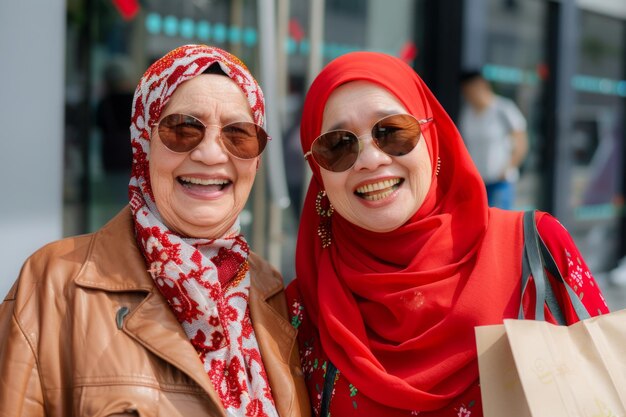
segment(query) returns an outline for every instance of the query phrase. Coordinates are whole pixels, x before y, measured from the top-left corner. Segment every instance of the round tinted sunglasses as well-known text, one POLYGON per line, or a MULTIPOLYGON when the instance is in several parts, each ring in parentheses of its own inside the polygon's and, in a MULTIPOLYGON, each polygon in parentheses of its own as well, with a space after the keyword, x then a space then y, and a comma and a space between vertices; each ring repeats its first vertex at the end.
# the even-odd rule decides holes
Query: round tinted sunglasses
MULTIPOLYGON (((356 162, 363 147, 362 139, 353 132, 346 130, 334 130, 322 134, 314 140, 311 146, 311 150, 304 155, 305 159, 311 156, 321 168, 334 172, 342 172, 350 169, 356 162)), ((421 139, 422 125, 431 122, 432 118, 418 120, 410 114, 397 114, 384 117, 375 123, 371 130, 371 136, 375 145, 383 152, 391 156, 402 156, 412 151, 421 139)))
POLYGON ((228 153, 239 159, 253 159, 261 154, 270 138, 262 127, 251 122, 234 122, 223 126, 215 125, 206 125, 196 117, 184 114, 175 113, 167 115, 155 124, 162 143, 170 150, 177 153, 189 152, 196 148, 205 137, 206 129, 210 126, 220 127, 220 139, 228 153))

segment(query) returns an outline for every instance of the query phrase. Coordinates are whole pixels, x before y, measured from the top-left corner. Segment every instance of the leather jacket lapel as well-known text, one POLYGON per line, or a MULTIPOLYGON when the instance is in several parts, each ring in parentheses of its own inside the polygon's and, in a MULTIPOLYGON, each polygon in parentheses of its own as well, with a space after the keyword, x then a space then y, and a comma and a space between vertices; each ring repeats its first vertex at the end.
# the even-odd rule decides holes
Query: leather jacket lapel
POLYGON ((297 332, 286 318, 287 314, 283 290, 282 279, 274 277, 261 277, 265 274, 273 275, 273 272, 265 262, 261 261, 255 254, 250 254, 250 261, 252 282, 249 301, 251 318, 263 362, 264 362, 272 392, 278 413, 282 417, 300 415, 296 390, 293 380, 292 369, 300 364, 292 363, 295 357, 294 352, 297 332))
POLYGON ((127 207, 96 234, 91 247, 84 267, 75 279, 77 285, 84 287, 114 292, 135 292, 145 294, 145 298, 130 312, 123 322, 123 331, 153 353, 182 371, 195 381, 207 394, 215 405, 215 415, 225 416, 220 400, 211 383, 194 348, 189 341, 182 327, 157 289, 147 271, 144 259, 137 247, 134 239, 130 209, 127 207), (95 259, 98 255, 103 259, 95 259))
POLYGON ((195 381, 207 394, 216 406, 215 411, 221 415, 225 416, 221 406, 221 402, 210 381, 196 352, 181 326, 160 294, 150 293, 142 303, 130 314, 122 330, 153 353, 182 371, 195 381))

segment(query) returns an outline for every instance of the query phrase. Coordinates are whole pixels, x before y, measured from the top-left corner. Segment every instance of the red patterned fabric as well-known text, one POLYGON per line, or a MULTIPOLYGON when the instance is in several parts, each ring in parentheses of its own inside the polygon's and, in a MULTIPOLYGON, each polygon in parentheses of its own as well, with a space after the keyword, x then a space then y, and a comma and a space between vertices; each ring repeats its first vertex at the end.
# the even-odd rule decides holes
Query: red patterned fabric
POLYGON ((296 256, 297 285, 312 326, 316 329, 324 352, 353 386, 372 401, 386 408, 422 412, 442 409, 472 387, 478 378, 474 333, 474 326, 501 323, 503 317, 516 317, 519 299, 523 237, 521 214, 488 209, 484 185, 453 122, 417 74, 400 59, 379 53, 355 52, 338 58, 325 67, 313 83, 306 97, 301 126, 302 149, 309 152, 313 140, 320 134, 325 103, 335 88, 353 80, 368 81, 386 88, 418 119, 433 117, 433 123, 423 132, 433 167, 441 160, 441 173, 431 175, 432 185, 422 206, 406 224, 389 233, 374 233, 351 224, 335 212, 332 218, 332 246, 323 250, 317 230, 320 221, 315 209, 315 197, 323 187, 318 166, 309 159, 314 174, 308 189, 300 225, 296 256))
POLYGON ((221 49, 200 45, 187 45, 173 50, 148 68, 136 89, 132 113, 131 136, 133 152, 133 162, 129 193, 137 240, 156 285, 167 300, 198 354, 228 415, 247 416, 277 416, 276 410, 250 319, 248 303, 250 280, 248 265, 249 249, 237 221, 224 236, 218 239, 202 239, 179 236, 165 226, 155 204, 150 183, 149 164, 151 126, 157 121, 168 100, 180 84, 203 73, 212 63, 218 63, 226 74, 237 83, 247 97, 256 124, 264 125, 264 101, 262 91, 243 63, 235 57, 221 49))
MULTIPOLYGON (((430 411, 410 410, 389 407, 372 400, 346 377, 340 370, 333 386, 330 407, 331 415, 350 416, 365 416, 406 417, 418 415, 424 417, 482 417, 483 413, 479 380, 475 380, 467 390, 440 409, 430 411)), ((592 276, 568 232, 553 216, 541 215, 538 221, 538 231, 554 258, 563 277, 574 290, 592 316, 607 313, 608 308, 597 284, 592 276)), ((319 415, 321 404, 321 392, 328 363, 328 356, 321 346, 317 329, 313 326, 298 285, 299 280, 295 280, 286 290, 292 325, 298 329, 300 357, 315 416, 319 415)), ((557 298, 569 324, 578 320, 565 288, 561 285, 555 285, 557 298)), ((534 313, 534 287, 533 291, 527 292, 523 304, 526 317, 531 317, 534 313)), ((546 310, 546 320, 555 323, 552 315, 546 310)), ((519 301, 519 292, 515 296, 519 301)))

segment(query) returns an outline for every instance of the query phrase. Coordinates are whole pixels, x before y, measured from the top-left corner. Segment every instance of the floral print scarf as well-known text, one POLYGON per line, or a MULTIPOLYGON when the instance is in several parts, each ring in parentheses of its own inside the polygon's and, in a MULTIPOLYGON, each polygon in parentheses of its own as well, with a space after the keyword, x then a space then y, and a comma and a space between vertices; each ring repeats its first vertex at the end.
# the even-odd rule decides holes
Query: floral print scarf
POLYGON ((131 126, 131 141, 133 152, 132 172, 129 187, 130 204, 133 215, 136 238, 155 284, 166 299, 198 354, 227 414, 234 416, 278 416, 250 318, 248 302, 250 283, 248 262, 249 248, 237 222, 225 235, 217 239, 200 239, 181 236, 168 229, 157 210, 149 177, 150 127, 157 122, 166 103, 180 84, 201 74, 214 63, 218 63, 223 71, 242 89, 249 103, 255 123, 264 125, 264 99, 260 87, 242 62, 232 55, 218 48, 201 45, 186 45, 173 50, 150 66, 143 76, 134 95, 131 126))

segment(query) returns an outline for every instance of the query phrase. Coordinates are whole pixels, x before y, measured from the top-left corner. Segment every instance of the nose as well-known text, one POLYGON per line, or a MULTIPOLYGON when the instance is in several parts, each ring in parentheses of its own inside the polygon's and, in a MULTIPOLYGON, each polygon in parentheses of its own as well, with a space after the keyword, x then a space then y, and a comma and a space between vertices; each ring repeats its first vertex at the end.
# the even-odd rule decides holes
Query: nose
POLYGON ((211 125, 206 127, 204 138, 198 146, 190 152, 190 158, 194 161, 201 162, 207 165, 213 165, 227 162, 229 160, 229 156, 224 147, 221 141, 220 134, 221 136, 221 126, 211 125))
POLYGON ((363 170, 374 170, 381 166, 390 164, 392 162, 392 158, 377 147, 372 138, 371 134, 359 136, 360 144, 360 153, 353 167, 356 171, 363 170))

